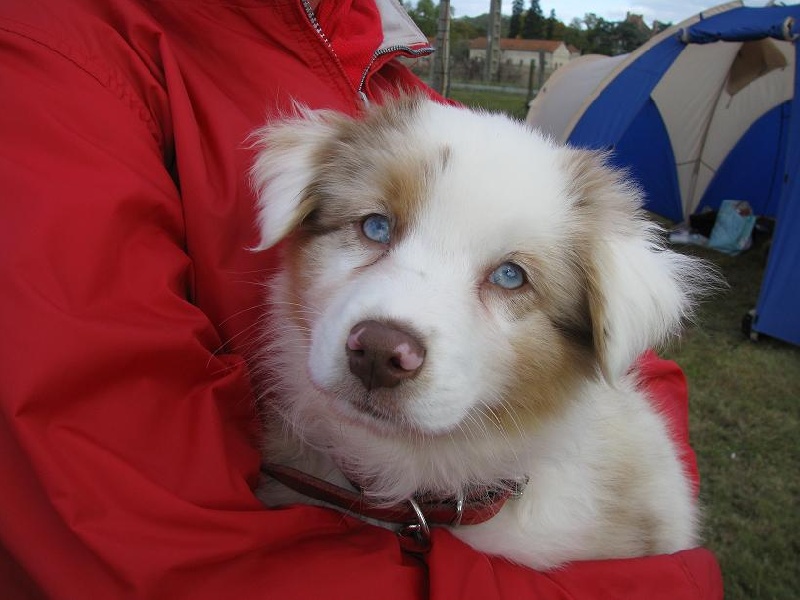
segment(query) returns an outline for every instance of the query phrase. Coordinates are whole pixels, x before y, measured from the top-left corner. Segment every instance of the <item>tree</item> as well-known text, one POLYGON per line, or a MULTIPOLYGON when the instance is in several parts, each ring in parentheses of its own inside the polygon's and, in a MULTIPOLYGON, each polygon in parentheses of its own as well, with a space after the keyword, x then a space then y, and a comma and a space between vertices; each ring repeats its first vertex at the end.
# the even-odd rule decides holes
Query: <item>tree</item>
POLYGON ((555 40, 557 25, 561 23, 557 20, 554 9, 551 9, 550 13, 548 17, 545 22, 544 29, 544 38, 548 40, 555 40))
POLYGON ((625 21, 614 24, 616 25, 612 32, 612 37, 614 41, 613 54, 619 54, 631 52, 646 42, 649 37, 649 33, 638 28, 632 23, 625 21))
POLYGON ((450 29, 450 57, 455 61, 469 61, 469 41, 474 38, 485 36, 487 31, 478 29, 467 17, 456 18, 451 20, 450 29))
POLYGON ((565 42, 574 45, 583 53, 592 53, 608 55, 613 55, 616 44, 614 36, 615 24, 607 21, 593 13, 586 13, 582 19, 574 19, 571 24, 565 37, 565 42))
POLYGON ((521 37, 525 39, 541 39, 544 34, 544 29, 545 21, 542 10, 539 4, 539 0, 531 0, 529 9, 526 14, 523 23, 521 37))
POLYGON ((408 13, 420 29, 424 35, 431 37, 435 36, 437 31, 438 19, 439 14, 438 7, 432 0, 419 0, 416 4, 416 8, 410 8, 410 4, 404 4, 408 13))
POLYGON ((582 53, 586 52, 588 48, 588 42, 586 38, 586 31, 583 29, 582 20, 576 16, 564 30, 564 34, 562 38, 565 44, 574 46, 582 53))
POLYGON ((517 38, 521 32, 523 12, 524 12, 524 0, 513 0, 512 7, 512 11, 510 19, 508 38, 517 38))

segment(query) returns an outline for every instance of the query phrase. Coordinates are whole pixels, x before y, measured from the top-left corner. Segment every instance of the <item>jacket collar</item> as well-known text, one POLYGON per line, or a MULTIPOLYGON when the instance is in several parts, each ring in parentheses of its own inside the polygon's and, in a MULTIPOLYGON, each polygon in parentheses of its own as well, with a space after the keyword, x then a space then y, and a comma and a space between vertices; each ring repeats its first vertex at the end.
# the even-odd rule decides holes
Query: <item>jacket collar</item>
POLYGON ((433 49, 401 4, 395 0, 323 0, 313 9, 309 0, 302 0, 303 7, 313 28, 326 46, 356 92, 363 93, 368 76, 387 61, 399 55, 415 57, 431 54, 433 49))
POLYGON ((376 0, 375 4, 380 14, 384 36, 383 42, 377 51, 385 51, 392 48, 403 48, 410 52, 426 54, 433 52, 433 47, 429 44, 428 40, 414 22, 400 3, 395 0, 376 0))

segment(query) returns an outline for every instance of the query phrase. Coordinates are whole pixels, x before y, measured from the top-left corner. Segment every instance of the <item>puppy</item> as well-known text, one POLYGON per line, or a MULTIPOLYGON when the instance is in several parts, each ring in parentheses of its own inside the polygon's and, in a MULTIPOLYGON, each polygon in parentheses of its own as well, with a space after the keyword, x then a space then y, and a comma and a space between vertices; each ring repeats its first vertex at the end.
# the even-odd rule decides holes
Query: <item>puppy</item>
POLYGON ((665 422, 638 387, 635 362, 642 352, 677 333, 693 302, 703 266, 662 246, 658 228, 642 216, 640 191, 595 153, 560 146, 505 116, 441 105, 418 97, 402 97, 355 120, 332 112, 306 111, 256 132, 259 151, 252 173, 258 195, 260 250, 285 240, 283 267, 271 282, 262 364, 271 386, 265 396, 265 458, 278 468, 267 476, 259 496, 271 507, 294 502, 330 504, 379 521, 403 522, 402 510, 414 511, 410 531, 420 538, 432 521, 449 527, 473 548, 542 570, 570 561, 675 552, 695 545, 697 516, 691 490, 665 422))

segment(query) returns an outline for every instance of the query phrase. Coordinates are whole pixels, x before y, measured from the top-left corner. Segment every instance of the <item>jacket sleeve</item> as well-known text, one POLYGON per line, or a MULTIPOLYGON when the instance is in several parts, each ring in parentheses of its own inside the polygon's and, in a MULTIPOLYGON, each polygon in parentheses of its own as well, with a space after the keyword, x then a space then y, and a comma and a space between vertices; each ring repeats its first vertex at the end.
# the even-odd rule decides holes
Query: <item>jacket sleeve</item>
POLYGON ((0 497, 0 597, 193 599, 314 597, 319 589, 330 589, 330 597, 345 597, 353 588, 353 572, 362 572, 396 598, 418 598, 424 570, 402 554, 392 534, 326 510, 305 507, 284 511, 266 511, 252 495, 260 457, 253 439, 253 401, 247 370, 241 358, 219 352, 221 342, 206 316, 191 303, 192 262, 186 253, 180 193, 164 162, 167 155, 150 114, 112 73, 102 71, 69 47, 0 20, 0 348, 0 470, 3 490, 0 497))
MULTIPOLYGON (((221 342, 209 320, 191 301, 193 264, 187 253, 180 192, 166 164, 168 152, 151 115, 113 74, 93 70, 83 56, 0 22, 0 327, 0 469, 4 487, 0 499, 0 587, 8 598, 196 598, 375 598, 609 598, 601 591, 636 581, 638 598, 655 598, 642 575, 687 588, 689 580, 710 581, 715 562, 702 550, 671 557, 576 565, 555 574, 536 573, 472 551, 443 530, 436 532, 433 553, 422 558, 402 553, 393 533, 314 506, 265 511, 250 492, 258 470, 258 453, 252 441, 253 401, 247 370, 240 357, 218 353, 221 342)), ((671 598, 708 598, 697 585, 691 594, 671 598)))
POLYGON ((435 600, 447 600, 451 598, 494 600, 517 598, 531 598, 547 600, 711 600, 722 600, 723 596, 720 570, 715 558, 708 550, 699 548, 673 554, 631 559, 595 561, 569 564, 564 568, 545 573, 528 571, 501 559, 462 550, 460 541, 443 531, 434 531, 434 542, 428 559, 430 567, 430 599, 435 600), (458 562, 458 570, 451 566, 454 562, 458 562))

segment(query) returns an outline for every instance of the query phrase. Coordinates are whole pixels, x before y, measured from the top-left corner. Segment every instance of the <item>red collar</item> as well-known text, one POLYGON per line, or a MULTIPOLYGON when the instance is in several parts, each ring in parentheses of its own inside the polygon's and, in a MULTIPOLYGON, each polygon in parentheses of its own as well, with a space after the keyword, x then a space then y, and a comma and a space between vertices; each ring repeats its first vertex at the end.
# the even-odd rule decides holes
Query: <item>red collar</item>
POLYGON ((473 525, 485 522, 495 516, 510 497, 520 495, 526 483, 514 480, 502 480, 496 485, 473 489, 461 499, 453 498, 445 499, 424 495, 393 505, 378 505, 370 503, 361 492, 341 487, 293 468, 272 463, 263 463, 262 472, 284 485, 303 495, 337 507, 345 511, 368 518, 410 527, 417 531, 427 531, 428 525, 473 525))

